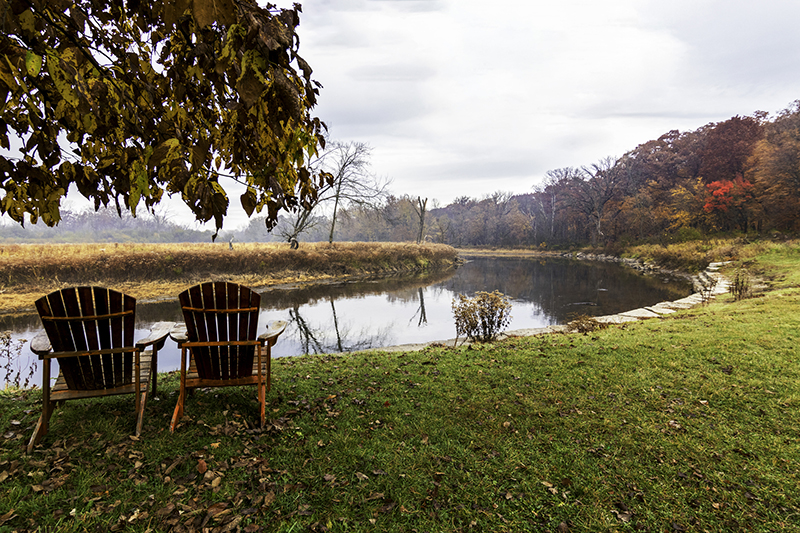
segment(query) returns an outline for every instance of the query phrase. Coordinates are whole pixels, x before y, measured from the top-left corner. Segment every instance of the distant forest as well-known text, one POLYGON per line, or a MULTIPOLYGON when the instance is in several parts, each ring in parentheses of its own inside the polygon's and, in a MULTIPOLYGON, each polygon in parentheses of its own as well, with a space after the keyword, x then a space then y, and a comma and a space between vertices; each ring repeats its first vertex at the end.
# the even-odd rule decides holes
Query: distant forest
MULTIPOLYGON (((772 117, 762 112, 709 124, 688 133, 674 130, 641 145, 618 158, 610 157, 585 166, 556 169, 547 172, 543 182, 533 186, 530 193, 517 195, 500 191, 483 198, 460 197, 447 206, 423 205, 424 191, 419 195, 388 196, 371 205, 347 205, 338 216, 334 241, 416 241, 421 234, 426 241, 462 246, 534 246, 554 248, 587 244, 606 246, 622 242, 677 242, 723 232, 797 232, 800 228, 800 100, 796 102, 772 117)), ((114 210, 101 210, 95 213, 63 213, 59 227, 0 225, 0 242, 210 242, 213 232, 189 229, 157 215, 135 218, 124 212, 120 218, 114 210)), ((245 228, 220 233, 218 241, 259 242, 283 240, 281 229, 292 221, 285 217, 271 233, 267 233, 263 218, 254 217, 245 228)), ((323 241, 329 238, 330 220, 322 214, 313 214, 313 222, 300 236, 301 241, 323 241)))

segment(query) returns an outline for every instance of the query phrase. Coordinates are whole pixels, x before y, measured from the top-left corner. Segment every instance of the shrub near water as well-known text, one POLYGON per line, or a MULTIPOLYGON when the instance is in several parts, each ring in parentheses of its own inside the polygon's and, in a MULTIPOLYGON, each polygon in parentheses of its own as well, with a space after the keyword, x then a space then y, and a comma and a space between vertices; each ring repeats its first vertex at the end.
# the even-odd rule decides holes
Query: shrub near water
POLYGON ((478 291, 473 299, 461 294, 452 300, 452 308, 455 319, 457 336, 465 335, 470 341, 487 342, 493 341, 507 326, 510 320, 511 305, 508 297, 497 291, 491 292, 478 291))

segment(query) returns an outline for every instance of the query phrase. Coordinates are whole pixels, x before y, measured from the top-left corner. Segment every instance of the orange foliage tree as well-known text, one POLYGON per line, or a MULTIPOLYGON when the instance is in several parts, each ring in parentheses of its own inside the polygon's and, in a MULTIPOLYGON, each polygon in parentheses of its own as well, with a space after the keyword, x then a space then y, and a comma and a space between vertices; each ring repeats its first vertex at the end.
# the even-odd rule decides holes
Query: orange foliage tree
POLYGON ((709 183, 706 187, 709 194, 702 209, 707 213, 713 215, 716 228, 725 230, 736 229, 746 230, 748 226, 748 204, 753 198, 753 185, 748 181, 744 180, 741 175, 737 175, 733 180, 720 180, 709 183))

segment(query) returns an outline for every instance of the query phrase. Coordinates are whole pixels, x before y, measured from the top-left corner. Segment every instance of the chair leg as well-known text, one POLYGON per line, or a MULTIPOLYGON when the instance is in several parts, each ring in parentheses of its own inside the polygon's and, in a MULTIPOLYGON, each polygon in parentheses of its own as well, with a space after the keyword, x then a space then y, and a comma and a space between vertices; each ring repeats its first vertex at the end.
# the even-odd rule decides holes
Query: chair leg
MULTIPOLYGON (((140 352, 138 349, 135 353, 135 365, 134 369, 135 373, 134 385, 135 395, 135 407, 138 417, 138 414, 143 412, 142 404, 140 395, 141 393, 141 369, 140 352)), ((149 382, 145 382, 145 387, 149 386, 149 382)))
POLYGON ((135 431, 135 435, 138 437, 141 433, 145 408, 146 404, 147 392, 146 390, 143 392, 136 393, 140 398, 139 402, 140 407, 137 413, 137 419, 135 431))
POLYGON ((265 408, 266 410, 265 401, 265 386, 263 382, 258 385, 258 393, 260 408, 260 427, 263 428, 265 424, 265 408))
POLYGON ((174 432, 175 428, 182 417, 184 412, 185 390, 182 386, 179 395, 178 400, 171 420, 170 427, 170 432, 174 432))
POLYGON ((152 395, 154 398, 157 394, 157 360, 158 350, 154 349, 152 353, 151 363, 152 385, 152 395))
POLYGON ((27 453, 31 453, 35 445, 37 445, 48 431, 49 427, 49 420, 54 409, 54 405, 50 398, 50 380, 51 360, 48 358, 43 360, 42 374, 43 380, 43 384, 42 389, 43 393, 42 402, 42 414, 37 422, 32 436, 27 447, 27 453))
POLYGON ((266 364, 267 370, 266 383, 267 381, 266 390, 269 392, 271 389, 271 348, 268 346, 266 354, 267 359, 266 364))
POLYGON ((37 445, 48 431, 50 417, 53 411, 53 406, 52 402, 48 402, 43 405, 43 411, 35 426, 33 434, 27 446, 27 453, 30 454, 35 446, 37 445))
POLYGON ((176 426, 183 415, 186 395, 186 348, 182 348, 181 353, 181 362, 180 385, 179 394, 177 402, 170 425, 170 432, 174 432, 176 426))

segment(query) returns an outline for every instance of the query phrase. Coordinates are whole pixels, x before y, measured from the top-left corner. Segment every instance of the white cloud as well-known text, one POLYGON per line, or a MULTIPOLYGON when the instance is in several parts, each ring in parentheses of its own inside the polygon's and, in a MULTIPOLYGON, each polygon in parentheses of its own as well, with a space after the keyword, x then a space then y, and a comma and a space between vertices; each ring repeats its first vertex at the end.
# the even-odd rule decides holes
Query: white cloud
MULTIPOLYGON (((323 86, 315 114, 329 125, 332 139, 365 141, 374 148, 372 167, 377 174, 391 178, 394 193, 428 196, 446 204, 459 195, 479 197, 498 190, 526 193, 549 169, 590 164, 609 156, 617 156, 672 129, 688 130, 758 110, 776 112, 800 97, 800 34, 794 27, 800 18, 800 3, 781 0, 675 0, 668 2, 649 0, 563 0, 558 2, 534 0, 306 0, 299 27, 300 51, 323 86)), ((235 226, 244 218, 237 214, 230 222, 235 226)), ((232 204, 238 204, 238 194, 230 194, 232 204)))
POLYGON ((569 0, 558 2, 503 0, 490 3, 469 0, 429 2, 364 0, 341 3, 306 1, 300 27, 304 54, 324 86, 317 114, 330 125, 333 138, 363 140, 374 146, 374 170, 393 178, 395 192, 428 195, 445 203, 460 195, 481 196, 499 189, 526 192, 548 169, 589 164, 608 156, 617 156, 672 129, 695 129, 707 123, 762 110, 777 111, 795 100, 800 74, 795 67, 800 51, 800 38, 792 27, 800 14, 800 5, 772 0, 756 3, 748 1, 682 0, 667 3, 650 0, 569 0))

